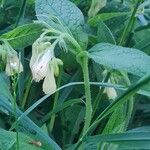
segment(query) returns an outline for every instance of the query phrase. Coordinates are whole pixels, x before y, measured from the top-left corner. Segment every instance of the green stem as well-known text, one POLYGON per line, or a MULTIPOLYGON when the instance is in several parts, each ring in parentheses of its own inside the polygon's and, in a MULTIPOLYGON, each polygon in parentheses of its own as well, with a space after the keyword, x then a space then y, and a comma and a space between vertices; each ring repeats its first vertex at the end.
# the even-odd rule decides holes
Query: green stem
POLYGON ((91 97, 90 84, 89 77, 88 62, 88 58, 85 54, 82 58, 81 63, 82 61, 82 67, 84 79, 85 97, 86 95, 86 107, 85 122, 83 131, 83 135, 85 134, 89 127, 91 122, 92 116, 92 110, 91 97))
POLYGON ((133 86, 130 86, 126 92, 116 99, 116 101, 115 101, 106 108, 97 118, 91 125, 88 129, 85 134, 83 134, 79 141, 76 144, 73 149, 73 150, 77 150, 80 145, 81 145, 83 140, 84 140, 86 136, 92 133, 93 130, 94 132, 94 130, 101 121, 104 118, 115 110, 115 106, 118 105, 118 106, 129 100, 129 97, 133 96, 137 91, 147 84, 150 80, 150 74, 146 74, 148 75, 145 75, 142 79, 133 86))
MULTIPOLYGON (((49 125, 48 131, 49 129, 49 133, 53 133, 52 132, 54 126, 55 120, 56 115, 54 113, 51 117, 50 121, 48 127, 49 125)), ((56 92, 54 100, 53 109, 53 111, 56 107, 58 102, 59 95, 59 92, 56 92)), ((61 83, 62 71, 62 66, 60 69, 60 73, 57 83, 57 87, 59 87, 61 83)))
MULTIPOLYGON (((16 92, 17 82, 16 77, 12 76, 14 77, 10 77, 12 78, 12 82, 13 96, 13 104, 15 119, 16 122, 18 118, 17 117, 17 105, 16 101, 17 97, 16 92)), ((19 137, 18 126, 18 122, 16 125, 16 150, 19 150, 19 137)))
MULTIPOLYGON (((102 99, 102 96, 105 89, 105 87, 101 87, 103 88, 100 88, 100 90, 94 102, 93 109, 93 113, 92 117, 94 117, 97 110, 99 106, 102 99)), ((105 77, 103 82, 107 82, 110 77, 110 73, 111 72, 107 73, 106 77, 105 77)))
POLYGON ((123 34, 120 41, 119 45, 123 45, 122 46, 126 43, 128 37, 132 30, 134 26, 135 21, 136 19, 135 20, 135 15, 137 11, 138 7, 142 0, 138 0, 134 9, 131 16, 129 21, 123 32, 123 34))
POLYGON ((17 19, 15 25, 15 27, 17 27, 19 23, 21 16, 23 16, 26 6, 26 1, 28 0, 23 0, 21 4, 21 5, 17 19))
POLYGON ((32 80, 31 76, 30 76, 27 83, 26 88, 26 90, 21 104, 21 108, 24 109, 27 102, 28 95, 30 90, 31 84, 32 86, 32 81, 30 80, 32 80))

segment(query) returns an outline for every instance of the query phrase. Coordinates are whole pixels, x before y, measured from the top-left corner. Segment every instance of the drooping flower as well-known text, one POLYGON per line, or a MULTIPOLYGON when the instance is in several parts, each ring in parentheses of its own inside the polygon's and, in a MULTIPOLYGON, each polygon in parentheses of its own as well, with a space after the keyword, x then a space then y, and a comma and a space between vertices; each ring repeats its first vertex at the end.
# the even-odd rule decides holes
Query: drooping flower
POLYGON ((10 76, 21 73, 23 71, 23 67, 21 61, 19 60, 17 52, 13 49, 7 41, 3 40, 2 39, 3 44, 1 45, 0 46, 0 56, 2 61, 5 62, 6 62, 6 66, 5 71, 8 76, 10 76))
POLYGON ((7 61, 5 71, 8 76, 10 76, 21 73, 23 71, 23 67, 17 55, 17 52, 15 51, 11 52, 13 53, 7 54, 7 61))
POLYGON ((110 87, 105 88, 105 91, 104 91, 107 95, 109 99, 113 99, 113 100, 117 97, 117 93, 115 89, 110 87))
MULTIPOLYGON (((104 93, 106 93, 108 97, 108 98, 113 100, 117 98, 116 97, 118 96, 116 89, 115 91, 115 88, 111 87, 106 87, 104 91, 104 93)), ((112 72, 110 79, 109 77, 108 83, 115 83, 117 79, 118 81, 117 77, 115 80, 115 75, 114 77, 112 72)), ((106 69, 103 73, 103 75, 106 75, 107 71, 106 69)))
POLYGON ((32 47, 32 56, 30 62, 30 66, 33 78, 36 82, 38 82, 43 79, 44 79, 43 88, 44 93, 47 94, 52 93, 56 90, 56 86, 54 74, 58 74, 59 72, 58 65, 62 64, 58 62, 63 62, 59 59, 55 58, 54 54, 54 50, 56 43, 55 41, 52 45, 50 42, 46 41, 44 41, 40 38, 34 42, 34 43, 32 47))

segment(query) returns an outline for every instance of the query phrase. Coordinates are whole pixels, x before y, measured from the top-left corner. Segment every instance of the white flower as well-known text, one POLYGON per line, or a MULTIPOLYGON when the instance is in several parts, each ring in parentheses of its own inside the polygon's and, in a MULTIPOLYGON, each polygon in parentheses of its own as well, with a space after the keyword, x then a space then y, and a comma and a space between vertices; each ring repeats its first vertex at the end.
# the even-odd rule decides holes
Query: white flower
POLYGON ((115 89, 113 88, 108 87, 106 88, 105 89, 104 93, 106 93, 109 99, 113 99, 113 100, 117 97, 117 93, 115 89))
POLYGON ((17 55, 17 52, 13 51, 13 52, 7 54, 7 61, 5 70, 7 75, 9 76, 14 75, 17 73, 19 74, 20 73, 23 71, 23 67, 17 55))
POLYGON ((30 66, 33 78, 36 82, 38 82, 43 79, 44 79, 43 86, 43 90, 45 94, 53 93, 56 89, 56 85, 54 76, 55 72, 59 73, 58 66, 60 64, 58 60, 62 61, 60 59, 56 59, 54 55, 54 51, 55 43, 51 44, 50 42, 43 42, 40 38, 33 44, 32 51, 32 56, 30 62, 30 66), (58 69, 57 70, 57 71, 54 70, 58 69), (58 61, 55 61, 56 60, 58 61), (56 63, 53 63, 54 62, 56 63))
POLYGON ((47 72, 49 68, 49 64, 51 60, 53 57, 53 55, 51 49, 49 49, 47 50, 42 53, 40 53, 36 60, 32 65, 31 61, 32 63, 32 57, 31 60, 30 65, 33 77, 33 81, 34 79, 37 83, 38 82, 44 78, 47 74, 47 72))
POLYGON ((47 74, 44 80, 43 85, 43 90, 45 94, 47 94, 55 92, 56 88, 56 84, 54 76, 54 74, 53 70, 49 70, 48 69, 47 74))

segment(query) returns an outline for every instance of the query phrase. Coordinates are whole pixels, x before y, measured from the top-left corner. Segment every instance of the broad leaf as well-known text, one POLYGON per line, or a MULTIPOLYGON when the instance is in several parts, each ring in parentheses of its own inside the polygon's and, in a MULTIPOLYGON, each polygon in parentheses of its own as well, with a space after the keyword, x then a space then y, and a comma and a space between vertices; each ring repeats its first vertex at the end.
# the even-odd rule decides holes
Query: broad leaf
POLYGON ((3 38, 7 40, 13 48, 22 48, 26 47, 30 45, 39 37, 42 32, 42 30, 44 27, 44 25, 43 24, 35 23, 30 23, 32 24, 28 24, 21 26, 20 26, 9 32, 4 34, 1 36, 0 37, 1 38, 3 38))
POLYGON ((69 32, 68 29, 69 29, 76 39, 82 46, 86 46, 87 42, 87 36, 83 31, 84 21, 84 17, 82 13, 75 4, 71 2, 68 0, 54 0, 56 1, 50 0, 36 0, 36 8, 35 6, 36 13, 38 20, 46 22, 49 25, 53 28, 60 30, 64 32, 65 31, 69 32))
POLYGON ((131 48, 127 48, 119 46, 117 46, 105 43, 101 43, 96 45, 89 50, 89 57, 97 63, 103 65, 112 69, 116 69, 121 71, 125 71, 133 74, 138 76, 142 76, 150 72, 150 56, 139 50, 131 48))

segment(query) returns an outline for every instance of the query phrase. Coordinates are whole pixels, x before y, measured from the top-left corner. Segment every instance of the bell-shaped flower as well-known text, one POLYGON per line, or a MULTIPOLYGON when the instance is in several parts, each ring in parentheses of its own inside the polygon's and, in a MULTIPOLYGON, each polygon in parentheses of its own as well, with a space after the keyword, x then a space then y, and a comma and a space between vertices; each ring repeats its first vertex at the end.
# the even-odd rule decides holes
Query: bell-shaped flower
POLYGON ((49 67, 45 78, 43 84, 43 91, 46 95, 47 94, 55 92, 56 88, 56 82, 55 81, 53 69, 49 70, 51 69, 49 67))
MULTIPOLYGON (((107 87, 105 88, 104 93, 106 93, 109 99, 111 99, 111 100, 115 100, 118 95, 116 89, 112 87, 107 87)), ((108 83, 115 83, 118 82, 119 79, 119 76, 115 74, 113 75, 113 73, 111 74, 111 77, 109 78, 108 83), (114 75, 115 75, 115 76, 114 75)), ((105 75, 106 76, 107 70, 106 70, 103 72, 103 75, 105 75)))
POLYGON ((47 74, 48 68, 49 68, 49 64, 51 60, 53 57, 53 55, 51 49, 48 49, 43 52, 39 53, 39 54, 36 59, 34 63, 33 59, 34 55, 33 53, 31 59, 30 63, 30 67, 32 72, 33 77, 33 81, 34 79, 37 83, 38 82, 44 78, 47 74))
POLYGON ((12 51, 8 53, 7 56, 6 66, 5 71, 8 76, 10 76, 21 73, 23 71, 23 67, 21 61, 19 59, 16 51, 12 51))
POLYGON ((59 66, 58 60, 55 58, 54 53, 54 49, 56 44, 55 41, 52 45, 50 42, 46 42, 40 41, 42 39, 38 39, 33 45, 32 50, 32 56, 30 62, 30 66, 33 78, 36 82, 38 82, 43 79, 44 79, 43 88, 43 92, 46 94, 53 93, 56 89, 56 85, 54 76, 56 68, 58 69, 58 64, 59 66), (52 63, 54 60, 57 60, 57 64, 56 61, 55 61, 55 65, 52 63))
POLYGON ((109 87, 105 88, 104 94, 105 93, 106 93, 109 99, 113 99, 113 100, 117 97, 117 93, 115 89, 110 87, 109 87))

